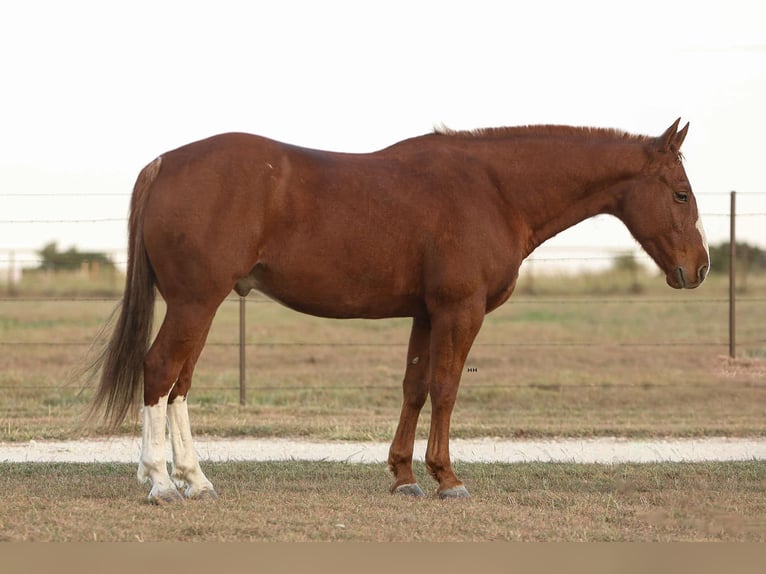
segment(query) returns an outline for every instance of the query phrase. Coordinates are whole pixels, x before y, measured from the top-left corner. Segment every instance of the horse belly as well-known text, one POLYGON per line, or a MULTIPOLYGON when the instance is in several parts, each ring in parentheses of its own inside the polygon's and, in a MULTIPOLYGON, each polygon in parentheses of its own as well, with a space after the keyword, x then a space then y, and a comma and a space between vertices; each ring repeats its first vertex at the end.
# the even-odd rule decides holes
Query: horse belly
POLYGON ((413 288, 406 289, 394 277, 370 276, 364 278, 354 277, 321 264, 309 267, 300 265, 294 267, 285 264, 259 262, 248 276, 237 283, 237 291, 241 293, 254 289, 294 310, 316 316, 332 318, 377 318, 421 315, 425 310, 424 303, 413 288))

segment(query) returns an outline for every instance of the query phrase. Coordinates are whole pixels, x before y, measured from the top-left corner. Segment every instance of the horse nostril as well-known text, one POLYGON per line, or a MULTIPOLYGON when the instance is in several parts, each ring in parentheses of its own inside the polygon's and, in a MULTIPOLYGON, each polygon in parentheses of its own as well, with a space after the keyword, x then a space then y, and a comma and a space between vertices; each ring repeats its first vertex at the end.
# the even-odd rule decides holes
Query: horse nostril
POLYGON ((703 281, 707 275, 708 271, 708 265, 702 265, 698 270, 698 276, 699 282, 703 281))

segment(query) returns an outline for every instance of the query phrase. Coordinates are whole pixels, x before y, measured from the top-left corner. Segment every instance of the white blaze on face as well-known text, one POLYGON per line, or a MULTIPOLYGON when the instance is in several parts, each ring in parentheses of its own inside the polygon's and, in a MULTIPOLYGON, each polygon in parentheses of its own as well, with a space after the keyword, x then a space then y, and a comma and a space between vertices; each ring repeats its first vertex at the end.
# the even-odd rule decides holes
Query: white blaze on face
POLYGON ((696 220, 695 226, 698 231, 700 235, 706 251, 707 255, 708 263, 708 267, 710 264, 710 260, 708 244, 704 228, 702 224, 701 219, 698 214, 697 222, 696 220))

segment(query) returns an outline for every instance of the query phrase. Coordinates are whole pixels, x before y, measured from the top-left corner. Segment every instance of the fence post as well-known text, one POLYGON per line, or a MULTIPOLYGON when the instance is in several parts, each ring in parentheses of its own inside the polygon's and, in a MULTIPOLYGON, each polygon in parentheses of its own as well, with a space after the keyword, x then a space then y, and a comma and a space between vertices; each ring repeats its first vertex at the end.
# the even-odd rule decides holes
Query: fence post
POLYGON ((239 302, 239 402, 243 407, 246 403, 246 374, 245 335, 246 331, 245 327, 246 323, 245 319, 246 297, 240 295, 239 302))
POLYGON ((735 223, 736 219, 736 191, 731 191, 730 196, 730 246, 729 255, 730 259, 729 268, 729 355, 732 359, 736 358, 736 319, 735 315, 736 299, 736 227, 735 223))

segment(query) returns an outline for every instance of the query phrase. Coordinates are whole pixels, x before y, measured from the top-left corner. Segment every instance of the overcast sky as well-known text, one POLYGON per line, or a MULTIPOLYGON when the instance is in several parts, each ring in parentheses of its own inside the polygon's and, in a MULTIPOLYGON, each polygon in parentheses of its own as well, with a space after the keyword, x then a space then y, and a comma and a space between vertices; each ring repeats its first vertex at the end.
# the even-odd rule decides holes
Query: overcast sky
MULTIPOLYGON (((44 1, 4 2, 0 19, 0 249, 37 249, 51 240, 83 249, 123 249, 129 194, 138 171, 156 155, 185 143, 224 131, 246 131, 305 146, 345 151, 372 151, 442 124, 455 128, 547 123, 614 127, 657 136, 679 116, 692 124, 684 147, 688 175, 695 190, 711 243, 727 239, 729 190, 738 190, 741 211, 765 214, 766 42, 763 2, 738 0, 702 1, 644 0, 630 3, 598 0, 558 1, 348 1, 211 2, 144 0, 126 2, 44 1), (7 221, 108 219, 99 223, 6 223, 7 221)), ((618 221, 601 216, 553 239, 553 246, 636 245, 618 221)), ((766 246, 766 217, 749 215, 739 220, 739 238, 766 246)))

